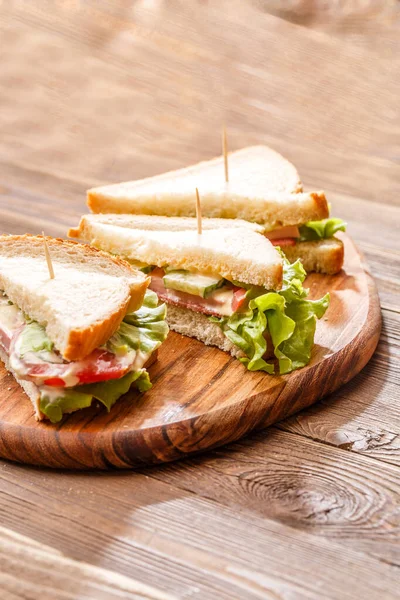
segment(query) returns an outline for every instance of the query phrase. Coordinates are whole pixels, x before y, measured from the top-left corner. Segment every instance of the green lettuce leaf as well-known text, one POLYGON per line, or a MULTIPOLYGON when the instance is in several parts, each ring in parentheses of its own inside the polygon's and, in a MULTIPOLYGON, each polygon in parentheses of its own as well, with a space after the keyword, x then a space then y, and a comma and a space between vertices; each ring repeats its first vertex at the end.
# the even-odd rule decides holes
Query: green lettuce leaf
POLYGON ((93 399, 93 395, 77 392, 74 388, 68 389, 56 388, 58 396, 53 396, 53 390, 50 396, 48 388, 42 388, 40 391, 40 398, 39 407, 41 412, 49 418, 52 423, 59 422, 62 418, 64 413, 73 411, 87 407, 91 405, 93 399))
POLYGON ((117 353, 131 349, 138 350, 147 353, 151 353, 158 348, 168 335, 168 327, 165 320, 166 314, 166 309, 165 304, 158 305, 158 296, 152 291, 147 289, 142 307, 133 313, 126 315, 119 329, 110 339, 107 344, 107 348, 111 351, 117 353))
POLYGON ((21 332, 19 343, 19 352, 21 357, 29 352, 33 352, 37 353, 43 351, 51 352, 53 348, 53 344, 48 337, 43 327, 34 321, 29 321, 21 332))
POLYGON ((284 265, 283 272, 283 286, 279 292, 260 292, 260 288, 252 288, 246 292, 250 301, 246 311, 236 313, 229 317, 216 318, 210 317, 211 321, 218 323, 228 339, 243 351, 246 356, 240 359, 251 371, 262 370, 272 374, 275 370, 274 364, 265 361, 263 357, 267 350, 267 341, 265 335, 269 333, 278 363, 280 374, 285 374, 306 365, 310 360, 316 326, 316 320, 322 317, 329 305, 329 293, 317 301, 307 300, 307 291, 302 284, 306 276, 306 272, 299 260, 292 264, 283 256, 284 265))
POLYGON ((311 221, 307 223, 299 228, 300 234, 299 241, 312 241, 330 238, 338 231, 346 231, 346 224, 342 219, 336 218, 328 218, 320 221, 311 221))
POLYGON ((118 399, 120 397, 129 391, 132 384, 141 392, 149 390, 152 386, 147 370, 143 368, 137 371, 128 373, 123 377, 119 379, 80 386, 75 388, 78 392, 82 392, 91 395, 102 403, 106 408, 108 412, 118 399))
MULTIPOLYGON (((52 422, 57 422, 61 420, 64 413, 90 406, 94 398, 100 401, 109 411, 118 398, 127 392, 133 383, 140 392, 146 391, 152 387, 146 368, 128 373, 120 379, 78 386, 71 388, 42 388, 41 392, 40 407, 41 412, 47 415, 52 422)), ((126 315, 119 329, 106 344, 107 349, 118 354, 134 350, 150 354, 161 345, 168 335, 168 327, 165 321, 166 309, 164 304, 158 306, 158 296, 153 292, 147 289, 142 307, 136 311, 126 315)), ((36 323, 37 328, 41 331, 42 339, 48 339, 43 328, 36 323)), ((37 340, 36 344, 38 348, 43 349, 37 340)))
POLYGON ((106 408, 108 412, 118 399, 123 395, 128 392, 133 383, 141 393, 151 388, 150 378, 145 368, 137 371, 129 373, 120 379, 68 388, 57 388, 53 391, 48 388, 41 388, 40 407, 40 411, 48 417, 52 423, 59 422, 62 418, 64 413, 88 407, 92 404, 93 399, 100 401, 106 408))

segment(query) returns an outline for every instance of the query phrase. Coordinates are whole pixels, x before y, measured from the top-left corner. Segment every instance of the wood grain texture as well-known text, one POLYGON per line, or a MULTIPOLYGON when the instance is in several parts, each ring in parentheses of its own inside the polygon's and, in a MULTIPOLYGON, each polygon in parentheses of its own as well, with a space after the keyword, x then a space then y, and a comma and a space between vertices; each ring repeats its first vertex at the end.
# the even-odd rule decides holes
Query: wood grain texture
MULTIPOLYGON (((184 599, 253 599, 346 598, 393 599, 398 597, 398 471, 400 430, 398 345, 400 221, 399 139, 400 37, 398 2, 294 0, 151 1, 107 0, 0 1, 0 231, 63 235, 85 210, 85 190, 92 185, 152 175, 219 154, 221 123, 227 122, 231 150, 255 143, 267 143, 295 162, 308 189, 324 188, 336 214, 349 222, 349 233, 366 256, 384 307, 384 325, 378 352, 357 377, 318 404, 279 425, 294 431, 268 431, 251 435, 244 441, 193 459, 131 473, 67 473, 32 468, 0 461, 0 515, 3 523, 72 557, 122 573, 184 599)), ((12 599, 22 596, 16 587, 12 599)))
POLYGON ((400 369, 400 315, 391 311, 383 311, 383 326, 381 339, 376 352, 367 367, 353 380, 334 395, 326 398, 319 405, 309 409, 279 425, 282 430, 294 432, 334 446, 373 457, 400 466, 400 407, 399 403, 400 369))
POLYGON ((311 533, 319 538, 343 542, 346 550, 352 549, 387 561, 400 567, 399 528, 400 479, 397 467, 388 466, 383 470, 380 464, 371 459, 323 446, 299 436, 278 431, 273 428, 265 432, 254 434, 249 438, 232 445, 228 454, 218 449, 204 458, 194 458, 185 462, 179 472, 169 465, 161 471, 151 473, 157 479, 184 489, 196 490, 200 495, 212 499, 239 511, 250 511, 259 516, 277 520, 295 529, 311 533))
POLYGON ((143 3, 109 2, 61 3, 56 11, 50 1, 3 3, 0 14, 3 68, 0 75, 2 98, 0 154, 8 164, 27 167, 35 171, 82 181, 81 195, 89 185, 145 177, 219 154, 221 122, 227 123, 231 151, 253 143, 270 143, 296 164, 306 184, 359 195, 361 188, 365 198, 394 203, 400 180, 398 165, 399 116, 398 89, 400 57, 398 36, 378 56, 371 47, 363 49, 297 26, 263 12, 255 3, 223 0, 216 5, 202 2, 156 2, 153 8, 143 3))
POLYGON ((99 600, 115 600, 123 598, 131 600, 174 600, 171 595, 158 591, 154 588, 138 582, 131 578, 84 563, 69 559, 56 549, 42 544, 5 528, 0 526, 0 553, 1 567, 0 580, 2 599, 7 600, 14 598, 22 598, 29 600, 62 598, 66 600, 94 597, 99 600))
POLYGON ((149 370, 154 385, 151 391, 140 397, 137 392, 129 393, 115 405, 110 413, 95 407, 74 413, 56 425, 34 421, 30 404, 19 386, 5 369, 0 370, 0 453, 3 458, 52 467, 89 468, 129 467, 172 460, 235 440, 256 428, 266 427, 310 405, 347 382, 361 370, 373 354, 380 335, 381 319, 378 296, 372 279, 364 270, 359 254, 348 237, 344 236, 346 255, 344 269, 336 276, 309 275, 306 282, 312 298, 319 298, 329 291, 331 295, 329 311, 318 324, 312 361, 308 366, 285 376, 269 376, 263 372, 252 373, 228 354, 206 346, 193 339, 171 334, 159 350, 159 360, 149 370))
POLYGON ((41 470, 19 465, 4 464, 0 472, 0 507, 4 524, 48 544, 52 543, 68 555, 131 575, 184 599, 198 596, 207 600, 321 599, 396 598, 398 586, 398 501, 400 480, 397 468, 308 440, 300 436, 271 430, 250 435, 247 440, 193 459, 136 472, 79 473, 41 470))

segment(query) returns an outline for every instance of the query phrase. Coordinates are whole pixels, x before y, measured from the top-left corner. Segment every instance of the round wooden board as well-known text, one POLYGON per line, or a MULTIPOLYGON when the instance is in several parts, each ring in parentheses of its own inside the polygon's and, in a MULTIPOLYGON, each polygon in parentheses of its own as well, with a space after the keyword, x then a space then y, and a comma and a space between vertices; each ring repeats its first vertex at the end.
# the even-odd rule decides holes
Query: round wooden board
POLYGON ((328 290, 331 294, 331 303, 325 318, 318 322, 315 347, 310 365, 289 375, 279 376, 248 372, 241 363, 222 351, 206 346, 195 340, 172 333, 159 351, 159 360, 149 369, 154 386, 144 396, 135 392, 129 393, 116 404, 109 414, 101 407, 91 407, 66 417, 61 424, 36 423, 30 402, 12 376, 0 366, 0 455, 5 458, 30 464, 77 469, 126 468, 173 460, 191 453, 205 450, 236 440, 253 429, 266 427, 308 406, 350 380, 365 366, 376 348, 381 330, 381 316, 378 296, 375 285, 353 243, 347 236, 342 236, 346 246, 345 269, 336 276, 310 275, 306 280, 312 297, 320 297, 328 290))

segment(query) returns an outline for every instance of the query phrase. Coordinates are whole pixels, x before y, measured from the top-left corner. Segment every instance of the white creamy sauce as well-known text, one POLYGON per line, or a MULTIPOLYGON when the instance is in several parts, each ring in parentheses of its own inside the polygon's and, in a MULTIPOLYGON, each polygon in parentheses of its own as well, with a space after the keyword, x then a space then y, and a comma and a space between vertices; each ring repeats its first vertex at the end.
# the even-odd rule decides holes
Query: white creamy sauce
MULTIPOLYGON (((14 372, 22 379, 32 380, 31 370, 33 365, 40 365, 46 362, 46 374, 42 376, 35 376, 34 381, 40 391, 45 393, 50 400, 55 401, 64 394, 64 390, 79 385, 79 378, 77 374, 86 366, 90 369, 90 361, 86 361, 87 365, 84 365, 85 359, 68 363, 56 352, 44 350, 39 352, 27 352, 22 361, 20 357, 20 346, 22 338, 18 336, 11 352, 5 347, 9 353, 10 365, 14 372), (58 387, 43 385, 44 380, 59 376, 65 383, 65 387, 58 387), (60 375, 58 371, 60 365, 65 365, 66 369, 60 375), (54 372, 52 375, 52 365, 54 365, 54 372)), ((0 345, 2 338, 7 339, 7 344, 26 322, 22 312, 16 305, 10 303, 6 295, 0 291, 0 335, 0 345)), ((152 354, 139 351, 132 350, 122 356, 118 356, 118 366, 128 372, 141 369, 152 354)))
POLYGON ((37 386, 41 396, 45 395, 47 399, 51 402, 55 402, 60 398, 65 395, 66 389, 67 388, 60 388, 52 386, 47 386, 41 385, 43 386, 37 386))
POLYGON ((136 357, 134 361, 130 370, 135 371, 141 369, 150 357, 152 353, 146 353, 139 350, 136 353, 136 357))
POLYGON ((25 322, 22 311, 14 304, 10 304, 8 298, 0 291, 0 327, 9 339, 25 322))
MULTIPOLYGON (((40 365, 47 360, 47 365, 46 372, 43 376, 37 375, 33 377, 36 385, 40 386, 48 379, 54 377, 61 378, 65 384, 64 388, 70 388, 81 384, 78 375, 85 367, 90 368, 90 362, 84 360, 65 363, 60 356, 55 353, 44 351, 36 353, 30 352, 25 354, 22 361, 18 349, 19 339, 17 339, 13 352, 10 353, 10 365, 19 377, 32 380, 31 369, 31 365, 40 365), (60 373, 57 368, 59 364, 64 364, 66 368, 60 373), (54 364, 54 371, 52 374, 52 364, 54 364)), ((132 371, 140 369, 147 360, 149 355, 133 350, 126 353, 123 357, 119 356, 118 367, 122 370, 132 371)), ((101 362, 98 358, 96 362, 101 362)))
POLYGON ((71 372, 66 371, 68 373, 64 373, 62 377, 65 383, 65 387, 67 388, 71 388, 77 386, 79 383, 79 378, 71 372))
MULTIPOLYGON (((59 398, 63 396, 67 390, 67 388, 72 386, 61 387, 47 386, 43 385, 39 385, 38 388, 41 394, 45 394, 47 399, 51 402, 56 402, 59 398)), ((141 369, 147 361, 151 355, 151 353, 145 353, 137 350, 135 359, 129 371, 136 371, 141 369)))
POLYGON ((218 303, 218 312, 223 316, 231 316, 233 311, 232 310, 233 291, 229 288, 223 288, 219 290, 218 289, 213 292, 211 297, 213 301, 218 303))

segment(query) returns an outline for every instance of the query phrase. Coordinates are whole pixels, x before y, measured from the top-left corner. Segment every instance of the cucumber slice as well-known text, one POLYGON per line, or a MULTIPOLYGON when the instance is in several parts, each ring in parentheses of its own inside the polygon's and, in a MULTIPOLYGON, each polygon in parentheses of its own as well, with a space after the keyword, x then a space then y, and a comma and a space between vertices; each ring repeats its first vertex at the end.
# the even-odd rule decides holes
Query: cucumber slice
POLYGON ((205 298, 212 292, 224 284, 224 279, 220 277, 197 274, 182 270, 176 270, 174 271, 170 271, 163 276, 163 281, 166 288, 172 289, 205 298))
POLYGON ((149 265, 145 263, 131 259, 127 258, 123 259, 137 269, 141 271, 145 274, 147 274, 153 270, 155 266, 149 265))

